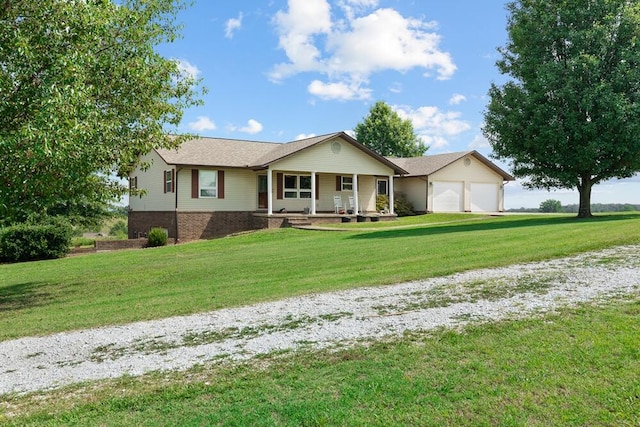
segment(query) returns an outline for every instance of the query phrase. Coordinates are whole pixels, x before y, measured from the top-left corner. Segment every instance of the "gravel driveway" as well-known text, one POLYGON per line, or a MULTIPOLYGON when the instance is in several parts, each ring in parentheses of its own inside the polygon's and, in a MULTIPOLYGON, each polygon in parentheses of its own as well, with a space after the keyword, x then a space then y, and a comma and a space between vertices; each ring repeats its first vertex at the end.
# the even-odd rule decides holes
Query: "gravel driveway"
POLYGON ((640 245, 614 248, 551 261, 472 271, 444 277, 380 287, 373 287, 299 297, 194 315, 108 327, 0 342, 0 394, 50 389, 82 381, 143 374, 150 371, 186 369, 198 364, 223 360, 243 360, 274 351, 344 346, 360 341, 401 334, 405 331, 426 330, 443 327, 455 328, 469 323, 532 316, 562 307, 625 295, 640 296, 640 245))

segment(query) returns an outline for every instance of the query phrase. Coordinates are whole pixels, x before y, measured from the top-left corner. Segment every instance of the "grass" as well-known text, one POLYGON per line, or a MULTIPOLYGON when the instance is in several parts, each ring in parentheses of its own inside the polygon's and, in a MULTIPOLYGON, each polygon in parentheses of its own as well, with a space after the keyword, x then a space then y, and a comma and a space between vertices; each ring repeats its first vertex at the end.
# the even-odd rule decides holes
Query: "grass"
POLYGON ((548 259, 616 245, 640 243, 640 214, 630 213, 579 220, 565 216, 520 216, 490 217, 469 221, 464 214, 432 224, 433 216, 414 217, 408 221, 417 221, 402 228, 340 232, 303 231, 291 229, 269 230, 222 239, 160 248, 95 254, 49 261, 0 265, 0 340, 92 327, 193 313, 316 292, 323 292, 369 285, 379 285, 444 275, 459 271, 548 259))
POLYGON ((640 299, 569 309, 537 319, 510 321, 466 327, 462 330, 443 330, 430 333, 416 333, 395 339, 343 349, 280 355, 238 365, 219 364, 177 373, 161 373, 70 387, 53 392, 0 398, 0 422, 8 426, 99 425, 139 426, 195 425, 310 426, 330 425, 353 426, 440 426, 477 425, 534 426, 564 425, 632 426, 640 424, 640 351, 637 344, 640 333, 640 299))

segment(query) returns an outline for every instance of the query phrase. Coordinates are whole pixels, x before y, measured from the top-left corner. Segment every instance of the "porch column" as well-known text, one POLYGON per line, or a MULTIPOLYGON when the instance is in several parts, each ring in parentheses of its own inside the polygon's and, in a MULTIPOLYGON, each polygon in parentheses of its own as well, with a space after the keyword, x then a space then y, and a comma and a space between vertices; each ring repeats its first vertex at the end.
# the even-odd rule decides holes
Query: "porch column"
POLYGON ((311 215, 316 215, 316 196, 317 192, 316 185, 316 173, 314 170, 311 174, 311 215))
POLYGON ((268 215, 272 215, 273 209, 273 199, 272 195, 273 179, 271 167, 269 167, 267 173, 267 185, 268 207, 268 212, 267 210, 268 215))
POLYGON ((359 210, 358 189, 358 175, 354 173, 352 181, 353 183, 354 203, 354 212, 357 216, 359 214, 359 210))
POLYGON ((390 214, 394 214, 394 176, 390 174, 389 179, 389 198, 388 196, 390 207, 389 205, 389 210, 390 214))

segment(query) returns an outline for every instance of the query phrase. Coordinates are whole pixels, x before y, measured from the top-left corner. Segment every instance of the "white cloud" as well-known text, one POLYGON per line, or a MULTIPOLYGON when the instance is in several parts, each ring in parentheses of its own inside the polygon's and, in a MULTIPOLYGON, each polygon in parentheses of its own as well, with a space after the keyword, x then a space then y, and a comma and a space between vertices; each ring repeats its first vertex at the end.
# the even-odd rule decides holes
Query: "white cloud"
POLYGON ((200 70, 196 66, 185 60, 181 59, 174 59, 177 63, 179 72, 183 75, 191 78, 196 79, 200 73, 200 70))
POLYGON ((300 134, 295 137, 295 141, 300 140, 311 138, 316 136, 316 134, 312 133, 310 134, 300 134))
POLYGON ((371 89, 362 88, 356 84, 349 84, 344 82, 332 83, 324 83, 318 80, 314 80, 308 87, 308 92, 324 100, 338 100, 342 101, 353 100, 359 100, 370 99, 371 95, 371 89))
POLYGON ((436 23, 427 21, 404 17, 394 9, 381 8, 369 13, 371 9, 377 7, 378 0, 342 0, 337 3, 345 17, 340 19, 333 19, 331 8, 327 0, 288 0, 288 10, 277 12, 273 21, 279 35, 279 44, 287 56, 288 61, 275 65, 270 72, 270 78, 276 82, 299 73, 311 72, 325 75, 328 82, 321 82, 317 78, 308 88, 317 90, 314 94, 318 96, 342 88, 351 89, 352 95, 336 97, 332 95, 322 99, 363 99, 363 93, 371 94, 369 89, 359 87, 368 81, 371 74, 388 70, 403 72, 419 67, 428 72, 433 71, 441 81, 450 78, 457 68, 448 52, 443 52, 439 47, 441 37, 435 32, 436 23))
POLYGON ((402 83, 398 82, 395 82, 390 86, 389 91, 393 93, 400 93, 403 91, 403 87, 402 83))
POLYGON ((392 106, 393 110, 397 112, 400 117, 404 119, 408 119, 412 122, 414 129, 427 145, 436 148, 443 148, 449 145, 448 138, 456 136, 469 130, 471 127, 469 123, 460 119, 461 113, 452 111, 446 112, 441 112, 438 107, 428 106, 420 107, 416 109, 400 106, 392 106))
POLYGON ((474 138, 468 147, 475 150, 485 148, 490 148, 490 146, 489 142, 483 135, 479 134, 474 137, 474 138))
POLYGON ((188 123, 189 128, 196 131, 201 131, 216 130, 216 125, 212 120, 205 116, 198 116, 196 121, 188 123))
POLYGON ((234 34, 235 31, 242 28, 242 23, 243 15, 241 12, 238 17, 239 18, 232 18, 227 21, 225 27, 225 37, 230 39, 233 38, 234 34))
POLYGON ((263 129, 263 125, 257 121, 253 119, 249 119, 247 125, 247 126, 239 128, 238 131, 245 133, 252 134, 256 134, 262 131, 263 129))
POLYGON ((467 99, 464 95, 460 94, 454 94, 449 101, 449 104, 452 105, 457 105, 467 100, 467 99))

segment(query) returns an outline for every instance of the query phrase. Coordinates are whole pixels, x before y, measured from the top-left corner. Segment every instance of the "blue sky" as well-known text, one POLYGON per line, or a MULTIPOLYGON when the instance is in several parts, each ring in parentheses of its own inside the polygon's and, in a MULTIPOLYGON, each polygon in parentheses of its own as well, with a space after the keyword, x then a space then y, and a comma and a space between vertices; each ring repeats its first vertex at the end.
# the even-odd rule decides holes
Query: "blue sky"
MULTIPOLYGON (((496 71, 497 48, 506 42, 506 1, 498 0, 260 0, 225 1, 195 0, 194 5, 179 14, 178 19, 184 26, 182 39, 158 49, 164 55, 178 60, 185 71, 199 77, 208 89, 203 106, 187 110, 179 131, 198 133, 203 136, 282 142, 339 131, 351 131, 367 114, 377 100, 385 101, 403 117, 411 120, 416 132, 430 147, 427 155, 475 149, 487 156, 491 150, 481 131, 488 90, 492 82, 501 83, 506 79, 496 71)), ((552 198, 567 204, 579 202, 577 191, 544 192, 523 190, 518 181, 505 186, 505 208, 538 207, 541 201, 552 198)), ((592 203, 640 203, 640 176, 630 180, 601 184, 593 189, 592 203)))

